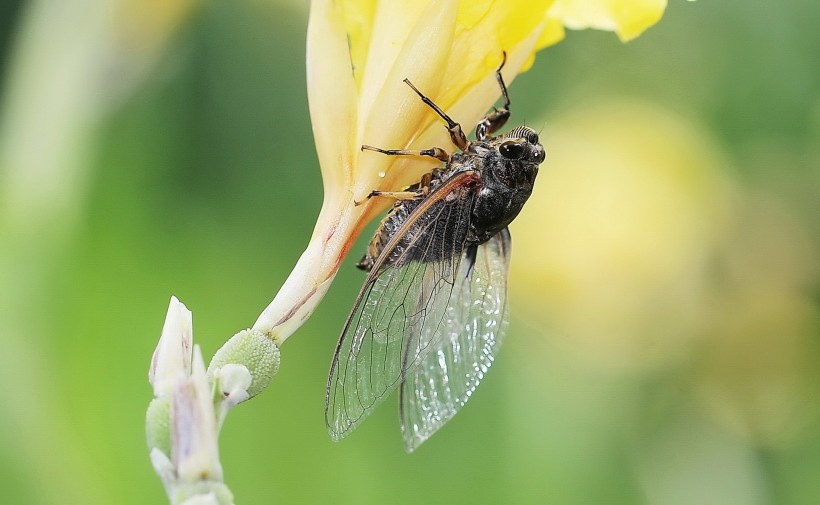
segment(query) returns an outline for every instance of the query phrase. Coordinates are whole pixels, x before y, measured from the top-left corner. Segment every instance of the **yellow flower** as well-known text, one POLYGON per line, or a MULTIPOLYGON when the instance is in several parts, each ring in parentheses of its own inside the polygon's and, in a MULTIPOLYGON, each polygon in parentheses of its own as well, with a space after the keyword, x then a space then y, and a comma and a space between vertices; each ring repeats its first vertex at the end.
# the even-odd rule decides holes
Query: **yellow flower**
POLYGON ((307 46, 307 79, 312 125, 323 177, 324 201, 311 241, 284 286, 253 327, 281 343, 307 319, 328 288, 346 254, 365 225, 385 209, 389 202, 373 198, 358 206, 372 190, 394 190, 413 183, 438 164, 435 160, 406 157, 389 157, 360 149, 362 143, 389 149, 423 149, 436 146, 452 151, 453 147, 440 119, 401 81, 407 78, 468 130, 488 111, 500 93, 493 74, 506 51, 507 60, 503 73, 507 83, 531 65, 536 51, 563 39, 565 18, 568 26, 591 26, 617 30, 622 39, 630 38, 660 19, 666 0, 397 0, 315 0, 311 7, 307 46))

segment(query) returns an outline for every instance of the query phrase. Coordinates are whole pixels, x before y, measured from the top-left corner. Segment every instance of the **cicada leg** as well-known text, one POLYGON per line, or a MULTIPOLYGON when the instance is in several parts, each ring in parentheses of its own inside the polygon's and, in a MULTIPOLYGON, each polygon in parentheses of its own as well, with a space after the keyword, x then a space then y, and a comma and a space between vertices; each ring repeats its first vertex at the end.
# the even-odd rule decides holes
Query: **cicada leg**
POLYGON ((381 191, 377 190, 371 191, 363 201, 354 201, 354 204, 357 206, 362 204, 371 198, 376 197, 382 197, 391 198, 396 201, 415 200, 424 198, 429 194, 430 184, 432 177, 432 173, 425 173, 422 177, 419 183, 415 185, 416 189, 405 191, 381 191))
POLYGON ((393 150, 383 149, 367 145, 362 145, 360 150, 368 150, 378 152, 387 155, 404 155, 427 156, 435 158, 445 163, 449 161, 449 154, 441 148, 435 147, 429 149, 419 150, 393 150))
POLYGON ((493 111, 487 114, 483 119, 479 121, 476 127, 476 136, 477 140, 482 141, 502 127, 506 123, 510 116, 510 101, 505 83, 502 76, 501 71, 506 62, 506 52, 503 52, 503 58, 501 63, 496 72, 496 78, 500 87, 504 101, 504 106, 500 109, 493 108, 493 111))
POLYGON ((456 122, 451 118, 439 107, 414 86, 408 79, 404 79, 404 81, 422 100, 426 104, 430 107, 447 123, 447 127, 451 140, 455 146, 464 151, 468 144, 467 139, 460 124, 456 122))

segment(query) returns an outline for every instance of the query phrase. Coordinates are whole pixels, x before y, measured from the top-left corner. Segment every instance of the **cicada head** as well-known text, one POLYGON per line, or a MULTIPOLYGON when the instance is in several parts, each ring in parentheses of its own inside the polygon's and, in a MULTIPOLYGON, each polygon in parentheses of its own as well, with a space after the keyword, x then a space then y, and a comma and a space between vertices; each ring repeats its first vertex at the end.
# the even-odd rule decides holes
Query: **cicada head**
POLYGON ((539 139, 538 133, 526 126, 520 126, 501 136, 494 138, 487 142, 489 149, 485 154, 483 172, 488 185, 498 190, 506 187, 507 191, 522 191, 528 194, 531 192, 539 166, 545 159, 545 150, 539 139))

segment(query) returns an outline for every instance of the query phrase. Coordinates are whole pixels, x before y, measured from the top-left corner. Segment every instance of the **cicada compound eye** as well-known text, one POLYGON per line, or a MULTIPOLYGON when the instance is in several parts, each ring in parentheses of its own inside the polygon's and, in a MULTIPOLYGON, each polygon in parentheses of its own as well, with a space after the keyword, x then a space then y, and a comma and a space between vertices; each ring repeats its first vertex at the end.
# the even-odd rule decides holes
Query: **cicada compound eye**
POLYGON ((498 149, 500 154, 504 157, 512 160, 521 158, 524 153, 525 149, 523 144, 517 141, 510 140, 504 142, 500 145, 498 149))

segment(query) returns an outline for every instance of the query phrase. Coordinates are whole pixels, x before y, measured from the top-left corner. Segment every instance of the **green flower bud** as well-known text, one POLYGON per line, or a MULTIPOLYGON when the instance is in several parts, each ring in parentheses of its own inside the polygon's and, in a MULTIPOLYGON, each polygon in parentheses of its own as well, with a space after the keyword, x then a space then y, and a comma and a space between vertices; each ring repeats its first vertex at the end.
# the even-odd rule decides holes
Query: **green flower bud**
POLYGON ((217 370, 227 365, 242 365, 246 367, 252 379, 247 391, 250 398, 261 392, 270 382, 278 370, 280 361, 280 350, 273 341, 259 332, 248 329, 239 332, 224 344, 215 354, 208 368, 208 375, 212 382, 217 370))
POLYGON ((170 457, 171 451, 170 428, 170 399, 167 395, 162 397, 153 399, 149 404, 146 415, 146 438, 149 449, 158 449, 163 452, 166 456, 170 457))

